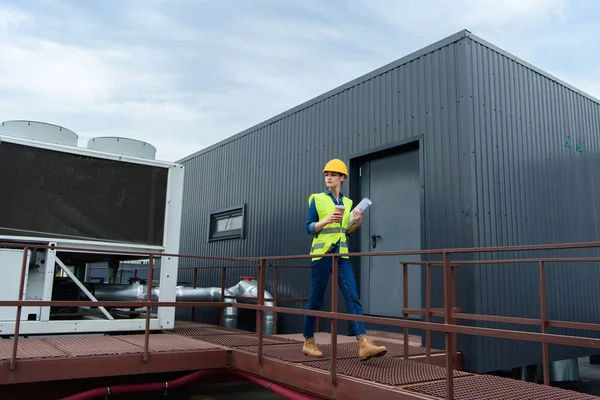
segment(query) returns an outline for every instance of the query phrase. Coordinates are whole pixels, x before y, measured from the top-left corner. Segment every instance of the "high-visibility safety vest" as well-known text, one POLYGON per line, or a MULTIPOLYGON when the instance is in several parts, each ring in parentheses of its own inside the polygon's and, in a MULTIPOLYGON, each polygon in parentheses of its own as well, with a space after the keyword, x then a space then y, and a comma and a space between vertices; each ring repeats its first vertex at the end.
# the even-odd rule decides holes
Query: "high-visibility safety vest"
MULTIPOLYGON (((313 240, 310 254, 316 256, 312 258, 313 261, 321 259, 320 255, 325 254, 333 244, 340 241, 339 250, 340 254, 348 253, 348 248, 346 236, 350 219, 350 213, 353 203, 351 199, 342 197, 342 203, 345 207, 343 218, 341 223, 331 223, 323 227, 321 231, 317 232, 313 240)), ((320 220, 335 212, 335 203, 327 193, 317 193, 309 196, 308 202, 309 206, 314 198, 317 212, 320 220)), ((344 258, 348 258, 348 256, 341 256, 344 258)))

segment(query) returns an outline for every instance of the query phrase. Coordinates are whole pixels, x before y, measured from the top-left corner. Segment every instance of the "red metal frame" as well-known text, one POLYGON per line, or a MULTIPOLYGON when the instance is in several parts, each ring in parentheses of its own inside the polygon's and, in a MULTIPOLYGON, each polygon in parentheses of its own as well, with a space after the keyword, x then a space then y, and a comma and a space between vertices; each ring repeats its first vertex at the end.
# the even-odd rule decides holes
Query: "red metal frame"
POLYGON ((144 363, 139 354, 125 354, 97 357, 77 357, 18 360, 16 369, 12 372, 9 365, 0 363, 0 385, 39 382, 41 377, 46 381, 70 379, 81 379, 94 378, 100 376, 110 377, 137 374, 144 374, 204 369, 209 368, 228 368, 231 364, 231 357, 226 349, 208 349, 195 351, 155 353, 144 363))
MULTIPOLYGON (((12 357, 10 367, 11 371, 15 370, 16 364, 16 359, 18 343, 21 315, 22 304, 17 304, 16 319, 14 334, 14 343, 12 357)), ((29 248, 25 245, 23 254, 21 270, 19 291, 18 298, 19 301, 22 301, 24 289, 24 281, 26 273, 26 268, 29 248)))
MULTIPOLYGON (((257 304, 248 304, 216 302, 152 302, 149 294, 146 302, 121 302, 117 301, 95 302, 95 306, 124 307, 146 307, 146 320, 143 361, 147 364, 149 360, 148 348, 151 307, 220 307, 235 307, 257 311, 258 351, 256 356, 250 355, 257 361, 255 365, 259 369, 266 365, 263 356, 263 329, 264 311, 301 315, 311 315, 332 320, 331 337, 332 354, 330 375, 332 391, 342 381, 347 381, 337 376, 337 325, 339 320, 360 321, 404 328, 404 346, 408 346, 408 328, 426 329, 426 361, 431 362, 431 331, 443 332, 445 336, 446 388, 447 399, 454 398, 454 382, 453 373, 456 361, 456 334, 465 334, 537 342, 541 344, 543 352, 544 384, 549 385, 548 360, 548 343, 600 349, 600 339, 584 337, 549 334, 546 329, 550 326, 600 331, 600 324, 547 320, 546 303, 547 298, 544 271, 545 262, 600 262, 600 257, 537 258, 495 260, 449 260, 452 254, 463 253, 521 251, 594 248, 600 247, 600 242, 588 242, 547 245, 492 247, 370 253, 349 253, 350 256, 393 256, 442 254, 442 262, 424 262, 402 261, 404 280, 404 307, 408 299, 408 265, 426 266, 426 310, 416 310, 403 307, 403 319, 342 314, 337 311, 338 287, 338 254, 326 254, 325 257, 332 257, 332 311, 328 312, 282 307, 277 303, 293 300, 301 301, 305 299, 280 299, 275 288, 275 307, 264 306, 265 271, 267 267, 276 267, 275 279, 278 280, 278 268, 309 268, 305 267, 266 264, 268 260, 310 259, 310 255, 256 257, 243 258, 133 252, 74 248, 16 243, 0 243, 2 247, 24 248, 24 252, 18 301, 0 301, 0 306, 17 306, 17 311, 10 371, 14 372, 19 365, 26 365, 26 360, 17 360, 21 306, 90 306, 88 301, 43 301, 21 300, 24 289, 24 276, 26 271, 27 251, 32 248, 51 248, 55 250, 66 250, 132 254, 149 257, 149 284, 153 281, 154 257, 182 257, 195 259, 214 260, 220 262, 259 261, 258 270, 258 295, 257 304), (456 306, 456 267, 460 265, 517 263, 537 262, 539 266, 541 313, 540 319, 504 317, 486 315, 464 314, 456 306), (540 325, 541 333, 465 326, 456 324, 457 319, 503 322, 528 325, 540 325), (431 308, 431 266, 443 267, 444 299, 443 311, 431 308), (425 314, 425 321, 414 321, 407 318, 410 313, 425 314), (443 316, 444 323, 432 323, 431 316, 443 316)), ((223 271, 221 287, 224 293, 226 268, 237 267, 220 265, 223 271)), ((194 267, 196 271, 194 275, 196 280, 198 267, 194 267)))
POLYGON ((237 370, 246 371, 280 383, 330 399, 373 399, 380 398, 404 400, 427 399, 431 398, 414 393, 410 393, 388 386, 367 383, 351 377, 341 376, 336 377, 336 385, 328 383, 331 374, 323 370, 319 370, 272 359, 265 359, 262 364, 257 364, 255 355, 238 351, 234 351, 232 355, 232 366, 237 370))

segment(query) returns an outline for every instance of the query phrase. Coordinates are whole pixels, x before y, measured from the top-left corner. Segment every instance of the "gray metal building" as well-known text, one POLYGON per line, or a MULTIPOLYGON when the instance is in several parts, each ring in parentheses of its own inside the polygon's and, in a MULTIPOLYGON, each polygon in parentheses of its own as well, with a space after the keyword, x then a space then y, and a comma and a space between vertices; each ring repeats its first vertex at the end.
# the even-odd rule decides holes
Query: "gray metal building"
MULTIPOLYGON (((461 31, 182 160, 186 170, 181 253, 220 256, 246 256, 308 254, 311 238, 305 231, 308 194, 324 190, 321 168, 331 158, 341 158, 350 165, 350 179, 342 191, 356 202, 367 195, 373 202, 359 232, 352 238, 351 251, 378 251, 514 245, 598 240, 600 190, 596 184, 600 163, 600 102, 466 31, 461 31)), ((457 306, 470 313, 539 318, 540 309, 537 265, 462 266, 458 271, 457 306)), ((563 269, 558 265, 547 267, 548 318, 596 323, 600 320, 600 272, 590 264, 563 269)), ((372 258, 353 260, 363 306, 366 314, 399 317, 402 306, 402 273, 398 258, 372 258)), ((459 335, 458 344, 468 370, 482 372, 541 363, 540 344, 459 335)), ((309 297, 309 269, 280 270, 279 297, 309 297)), ((412 266, 409 277, 409 307, 424 307, 425 270, 412 266)), ((592 354, 592 350, 550 346, 550 361, 592 354)), ((280 314, 278 333, 302 332, 302 317, 280 314)), ((198 273, 198 286, 220 286, 221 270, 207 269, 198 273)), ((439 270, 433 274, 433 307, 442 307, 442 276, 439 270)), ((236 283, 241 275, 257 276, 254 269, 231 270, 227 275, 227 287, 236 283)), ((198 319, 217 323, 215 310, 198 310, 198 319)), ((181 270, 179 280, 191 281, 191 270, 181 270)), ((194 260, 182 259, 180 267, 198 265, 194 260)), ((443 346, 442 335, 434 335, 434 346, 443 346)), ((539 332, 539 327, 509 327, 539 332)), ((272 270, 266 288, 273 291, 272 270)), ((507 327, 499 324, 477 323, 478 326, 507 327)), ((523 256, 513 253, 480 257, 523 256)), ((340 323, 341 331, 350 332, 348 325, 340 323)), ((305 302, 286 305, 305 308, 305 302)), ((321 329, 328 330, 329 324, 322 320, 321 329)), ((340 310, 346 311, 340 297, 340 310)))

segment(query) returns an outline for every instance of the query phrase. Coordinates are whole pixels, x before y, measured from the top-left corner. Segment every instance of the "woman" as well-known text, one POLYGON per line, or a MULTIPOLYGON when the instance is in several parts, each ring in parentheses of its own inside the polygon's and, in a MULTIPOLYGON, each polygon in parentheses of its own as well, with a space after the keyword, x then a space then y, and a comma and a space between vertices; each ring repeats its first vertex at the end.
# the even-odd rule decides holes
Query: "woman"
MULTIPOLYGON (((353 201, 341 194, 341 187, 344 180, 348 178, 348 172, 345 163, 338 159, 333 159, 327 163, 323 171, 327 188, 324 192, 310 195, 307 228, 308 233, 314 235, 310 254, 314 256, 311 263, 311 277, 310 292, 307 310, 321 310, 324 295, 332 269, 332 257, 322 257, 323 254, 336 253, 343 254, 348 252, 346 235, 351 234, 359 228, 362 222, 362 213, 355 209, 353 225, 349 226, 350 217, 353 201)), ((349 313, 362 316, 362 308, 358 295, 353 271, 347 255, 341 255, 338 259, 338 276, 339 292, 344 297, 349 313)), ((358 341, 359 353, 359 359, 363 361, 375 357, 383 356, 388 350, 382 346, 375 346, 366 336, 365 323, 352 321, 352 328, 358 341)), ((312 316, 305 316, 303 333, 305 340, 302 352, 306 355, 313 357, 319 357, 323 356, 316 343, 314 336, 316 318, 312 316)))

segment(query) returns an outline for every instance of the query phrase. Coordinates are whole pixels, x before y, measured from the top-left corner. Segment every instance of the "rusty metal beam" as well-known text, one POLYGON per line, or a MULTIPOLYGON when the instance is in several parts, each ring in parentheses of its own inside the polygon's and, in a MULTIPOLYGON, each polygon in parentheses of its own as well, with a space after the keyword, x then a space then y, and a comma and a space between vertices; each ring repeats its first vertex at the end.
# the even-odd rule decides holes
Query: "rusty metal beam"
MULTIPOLYGON (((404 320, 408 320, 408 314, 406 310, 408 309, 408 302, 409 296, 408 292, 409 288, 408 283, 408 265, 405 263, 403 263, 403 316, 404 320)), ((409 354, 409 338, 408 329, 406 326, 403 331, 404 358, 408 360, 409 354)))
MULTIPOLYGON (((18 346, 19 333, 21 318, 21 310, 22 306, 19 304, 17 307, 15 323, 13 348, 11 362, 10 367, 11 371, 15 369, 16 365, 17 352, 18 346)), ((27 262, 29 249, 25 246, 23 253, 22 263, 21 270, 19 291, 18 298, 19 301, 22 301, 24 290, 24 282, 26 271, 27 262)))
MULTIPOLYGON (((145 322, 144 350, 143 360, 146 362, 148 361, 149 353, 148 346, 149 348, 150 323, 150 316, 151 312, 150 307, 146 307, 145 322)), ((150 256, 149 260, 148 269, 148 280, 147 301, 150 302, 152 293, 153 278, 154 270, 153 271, 154 263, 154 256, 150 256)))
MULTIPOLYGON (((497 338, 530 341, 542 343, 566 345, 579 347, 594 348, 600 348, 600 339, 584 337, 575 337, 571 336, 520 331, 445 324, 380 317, 362 316, 350 314, 339 313, 334 317, 340 320, 353 321, 361 321, 367 323, 380 324, 399 327, 403 328, 406 327, 417 329, 429 329, 433 331, 473 335, 478 335, 497 338)), ((311 315, 324 318, 333 318, 334 316, 332 312, 297 309, 282 307, 272 307, 268 309, 276 312, 300 315, 311 315)), ((229 306, 252 310, 257 310, 259 306, 251 304, 243 304, 237 303, 229 306)))
MULTIPOLYGON (((427 312, 426 309, 408 308, 406 308, 402 310, 403 313, 411 315, 426 315, 427 312)), ((430 312, 431 316, 443 317, 445 316, 445 312, 443 308, 430 308, 430 312)), ((452 310, 453 313, 461 313, 462 315, 462 308, 458 307, 453 307, 452 310)))
MULTIPOLYGON (((332 386, 337 384, 337 354, 338 319, 331 319, 331 369, 330 373, 332 386)), ((332 292, 332 304, 331 302, 332 313, 337 313, 338 293, 338 281, 339 279, 338 275, 339 271, 338 262, 338 257, 332 257, 332 288, 336 288, 332 292)))
MULTIPOLYGON (((456 333, 542 343, 544 366, 548 363, 547 349, 549 343, 590 348, 600 348, 600 339, 562 335, 547 334, 547 327, 556 326, 600 330, 600 324, 592 324, 564 321, 551 321, 547 319, 545 307, 546 299, 544 279, 544 262, 567 262, 600 261, 599 257, 561 258, 535 258, 523 259, 450 261, 450 255, 461 253, 473 253, 595 248, 600 247, 600 242, 560 243, 559 244, 442 249, 397 251, 373 253, 349 253, 348 256, 399 256, 421 254, 435 254, 443 257, 444 281, 444 309, 432 309, 428 293, 428 302, 425 311, 403 308, 404 319, 395 319, 380 317, 371 317, 337 313, 337 259, 335 254, 323 255, 332 258, 334 282, 332 293, 333 306, 331 312, 301 310, 284 307, 269 307, 269 311, 300 315, 311 315, 332 320, 332 360, 330 374, 330 384, 333 388, 336 382, 337 324, 339 320, 368 322, 404 328, 405 347, 407 344, 407 328, 424 329, 428 332, 426 343, 429 348, 430 331, 444 332, 446 339, 447 355, 445 359, 448 375, 446 382, 446 395, 452 398, 453 386, 452 371, 456 362, 456 333), (533 319, 467 314, 461 314, 462 309, 456 308, 456 265, 512 263, 518 262, 540 262, 540 298, 542 306, 540 319, 533 319), (455 325, 457 319, 476 320, 531 325, 541 324, 542 333, 455 325), (411 321, 406 318, 411 312, 416 313, 425 313, 427 322, 411 321), (430 322, 432 316, 444 316, 444 324, 430 322)), ((93 304, 97 306, 128 307, 146 307, 148 312, 151 306, 163 307, 214 307, 221 308, 221 314, 224 306, 233 306, 256 311, 259 322, 263 319, 265 310, 262 295, 265 284, 265 268, 272 265, 267 264, 267 260, 310 259, 310 255, 240 257, 236 258, 112 250, 99 250, 87 249, 98 253, 149 255, 151 262, 149 268, 152 272, 152 258, 167 256, 196 259, 242 261, 260 260, 258 305, 242 304, 179 302, 98 302, 93 304)), ((89 302, 6 301, 2 301, 0 306, 66 306, 89 305, 89 302)), ((69 251, 85 251, 86 249, 18 243, 4 243, 4 247, 46 248, 69 251)), ((10 368, 13 374, 16 367, 27 361, 16 362, 17 356, 16 352, 19 332, 19 315, 17 315, 14 347, 10 368)), ((429 282, 431 267, 440 265, 439 261, 419 262, 402 261, 406 278, 408 264, 426 265, 429 282)), ((148 360, 149 311, 146 316, 145 342, 143 360, 148 360)), ((263 339, 261 323, 258 338, 259 343, 257 356, 259 367, 262 361, 263 339)), ((545 383, 549 383, 546 371, 544 378, 545 383)), ((406 286, 404 293, 406 299, 408 291, 406 286)), ((427 350, 427 360, 432 355, 427 350)), ((276 298, 279 303, 286 299, 276 298)), ((426 291, 430 292, 430 285, 426 291)))
MULTIPOLYGON (((546 257, 540 257, 536 258, 526 258, 504 259, 473 260, 459 260, 453 261, 453 263, 462 265, 495 264, 526 263, 537 263, 540 261, 547 263, 572 262, 600 262, 600 257, 558 257, 554 258, 546 257)), ((555 250, 553 249, 546 249, 549 250, 555 250)))
POLYGON ((88 378, 155 373, 230 367, 231 363, 230 349, 211 349, 196 351, 155 353, 144 363, 143 354, 116 355, 104 356, 57 358, 18 360, 17 367, 14 371, 10 371, 10 363, 0 363, 0 385, 8 384, 88 378))
MULTIPOLYGON (((362 252, 346 253, 349 257, 374 256, 391 256, 406 255, 443 254, 505 252, 547 250, 600 248, 600 242, 595 241, 591 242, 578 242, 549 244, 481 247, 436 249, 415 250, 380 252, 362 252)), ((207 256, 183 254, 159 253, 139 251, 107 250, 95 249, 94 252, 101 253, 147 256, 153 255, 156 257, 173 257, 221 261, 225 260, 234 261, 286 260, 297 259, 310 259, 312 256, 308 254, 284 256, 279 256, 229 257, 207 256)), ((49 245, 41 245, 29 243, 3 242, 0 246, 11 248, 22 248, 28 246, 31 248, 60 250, 65 251, 83 251, 88 249, 73 247, 49 245)), ((332 257, 332 254, 324 254, 323 257, 332 257)), ((543 260, 555 260, 551 258, 543 260)), ((535 261, 540 261, 538 257, 535 261)))
POLYGON ((256 363, 256 355, 235 351, 232 355, 232 364, 233 368, 257 375, 265 379, 280 383, 308 393, 330 399, 342 399, 346 400, 363 399, 373 399, 380 398, 399 400, 422 400, 430 398, 401 390, 397 388, 339 375, 337 376, 335 386, 331 381, 331 377, 328 371, 314 369, 303 366, 290 364, 282 361, 264 358, 262 365, 256 363))

